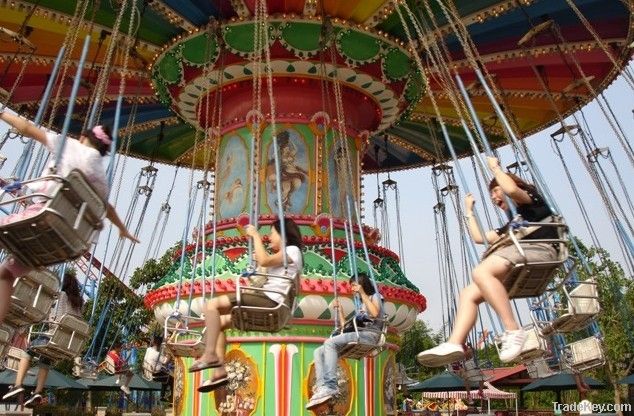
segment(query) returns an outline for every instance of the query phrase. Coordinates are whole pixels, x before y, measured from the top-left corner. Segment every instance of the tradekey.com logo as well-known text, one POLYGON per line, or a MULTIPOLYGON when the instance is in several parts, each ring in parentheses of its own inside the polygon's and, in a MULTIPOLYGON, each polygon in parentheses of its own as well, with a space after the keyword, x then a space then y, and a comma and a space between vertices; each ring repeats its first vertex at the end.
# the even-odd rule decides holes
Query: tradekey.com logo
POLYGON ((588 401, 582 401, 578 403, 564 403, 552 402, 555 414, 560 414, 563 412, 577 412, 581 415, 589 414, 606 413, 628 412, 632 410, 632 404, 627 403, 617 404, 594 404, 588 401))

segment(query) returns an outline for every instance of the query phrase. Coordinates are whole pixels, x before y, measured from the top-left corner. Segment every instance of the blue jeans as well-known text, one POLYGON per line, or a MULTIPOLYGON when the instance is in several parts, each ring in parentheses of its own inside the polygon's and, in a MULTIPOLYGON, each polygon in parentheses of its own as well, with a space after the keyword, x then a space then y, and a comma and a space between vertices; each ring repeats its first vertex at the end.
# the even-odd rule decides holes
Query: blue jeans
MULTIPOLYGON (((353 332, 341 334, 330 338, 325 341, 322 346, 317 348, 314 352, 314 360, 316 379, 316 385, 318 388, 324 386, 330 389, 338 390, 337 377, 337 364, 340 352, 348 343, 357 341, 357 334, 353 332)), ((365 331, 359 331, 359 341, 365 343, 376 344, 379 338, 379 334, 365 331)))

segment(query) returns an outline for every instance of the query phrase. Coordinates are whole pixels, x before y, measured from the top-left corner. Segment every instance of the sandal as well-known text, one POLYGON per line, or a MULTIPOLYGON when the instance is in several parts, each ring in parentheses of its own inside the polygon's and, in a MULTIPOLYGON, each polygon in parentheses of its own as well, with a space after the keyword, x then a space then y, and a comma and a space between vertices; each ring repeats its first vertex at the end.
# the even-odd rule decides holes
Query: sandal
POLYGON ((206 362, 200 361, 195 361, 193 364, 188 370, 190 373, 195 372, 201 371, 206 369, 217 368, 221 366, 223 366, 222 365, 219 360, 215 360, 215 361, 206 362))
POLYGON ((203 393, 207 393, 224 386, 229 382, 228 376, 224 375, 219 378, 215 379, 206 380, 202 385, 197 388, 198 392, 203 393))

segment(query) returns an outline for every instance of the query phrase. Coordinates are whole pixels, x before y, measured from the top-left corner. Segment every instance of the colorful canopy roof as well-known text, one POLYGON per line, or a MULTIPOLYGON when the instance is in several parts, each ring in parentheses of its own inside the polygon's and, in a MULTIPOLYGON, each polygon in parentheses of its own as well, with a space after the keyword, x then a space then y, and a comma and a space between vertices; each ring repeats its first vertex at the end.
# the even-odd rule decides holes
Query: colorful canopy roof
MULTIPOLYGON (((565 0, 524 0, 520 1, 454 0, 457 11, 464 23, 486 69, 492 74, 497 88, 502 91, 504 107, 510 111, 522 137, 539 130, 557 121, 557 114, 550 106, 547 93, 532 70, 533 65, 553 94, 560 113, 566 114, 593 98, 593 94, 578 82, 584 73, 597 93, 611 83, 631 57, 630 45, 634 39, 631 11, 622 0, 575 0, 574 4, 587 22, 587 26, 565 0), (557 24, 534 37, 521 48, 518 43, 531 29, 551 19, 557 24), (616 65, 607 57, 604 48, 611 52, 616 65), (603 49, 598 45, 594 33, 603 41, 603 49), (580 87, 572 88, 575 80, 580 87)), ((27 115, 35 115, 55 58, 71 26, 82 28, 74 41, 73 60, 78 60, 83 37, 90 32, 92 37, 87 66, 73 116, 72 131, 80 131, 97 78, 107 58, 106 54, 117 12, 113 7, 125 1, 101 1, 98 10, 93 10, 91 1, 80 23, 72 18, 85 2, 62 0, 0 2, 0 26, 24 34, 20 45, 8 35, 0 33, 0 59, 3 65, 0 87, 7 91, 16 87, 9 105, 27 115), (32 59, 28 60, 31 45, 34 49, 32 59)), ((141 16, 140 24, 133 24, 136 42, 130 60, 121 125, 126 126, 132 119, 130 150, 132 155, 167 163, 178 163, 194 144, 195 131, 162 102, 152 89, 150 65, 163 48, 199 29, 205 29, 210 20, 251 19, 255 0, 155 0, 136 2, 141 16)), ((447 157, 429 97, 423 94, 418 102, 398 104, 404 114, 400 121, 396 118, 373 133, 364 161, 364 170, 392 170, 424 165, 447 157)), ((375 36, 405 43, 407 39, 398 15, 389 0, 323 0, 323 10, 320 2, 312 0, 269 0, 268 12, 283 22, 311 18, 318 22, 322 13, 375 36)), ((451 60, 450 67, 459 73, 472 94, 476 108, 495 145, 504 144, 499 123, 486 96, 476 82, 473 68, 437 2, 409 0, 408 4, 418 18, 444 37, 451 60), (431 5, 435 19, 426 18, 425 4, 431 5)), ((435 70, 430 66, 427 75, 443 116, 450 125, 450 134, 458 153, 463 155, 471 153, 455 111, 435 70)), ((106 103, 100 118, 106 123, 113 122, 115 101, 119 88, 123 56, 115 56, 114 67, 107 86, 106 103)), ((66 102, 61 99, 53 117, 46 115, 58 128, 61 124, 66 102)), ((315 28, 297 26, 298 30, 285 40, 300 39, 315 28)), ((67 69, 66 84, 60 97, 68 96, 73 68, 67 69)), ((430 57, 419 44, 423 64, 431 65, 430 57)), ((354 69, 364 65, 360 62, 346 62, 345 66, 354 69)), ((118 30, 128 34, 127 16, 118 30)), ((381 119, 391 109, 379 108, 381 119)))

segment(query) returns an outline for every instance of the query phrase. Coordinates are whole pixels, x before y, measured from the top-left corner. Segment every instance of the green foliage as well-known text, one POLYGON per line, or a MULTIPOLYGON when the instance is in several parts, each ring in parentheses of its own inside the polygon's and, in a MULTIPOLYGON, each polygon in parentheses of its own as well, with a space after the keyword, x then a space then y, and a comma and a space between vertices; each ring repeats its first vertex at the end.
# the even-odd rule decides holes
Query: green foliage
MULTIPOLYGON (((137 295, 117 278, 111 275, 106 275, 102 280, 97 301, 94 320, 95 324, 92 329, 93 333, 98 329, 97 339, 101 341, 105 337, 105 345, 107 349, 116 341, 137 341, 143 339, 144 335, 139 329, 148 325, 152 318, 150 311, 145 308, 142 297, 137 295), (96 324, 105 308, 107 308, 105 321, 99 329, 96 324)), ((93 299, 86 304, 85 310, 86 318, 89 319, 93 305, 93 299)))
POLYGON ((581 252, 587 260, 591 273, 587 272, 581 265, 577 266, 580 281, 591 277, 596 279, 598 286, 601 311, 597 319, 603 338, 604 351, 606 356, 607 365, 594 371, 592 375, 607 382, 608 389, 593 393, 591 398, 594 402, 614 403, 618 396, 621 401, 625 401, 625 386, 618 385, 618 380, 631 373, 634 368, 634 281, 626 276, 620 264, 612 260, 608 252, 601 248, 584 246, 581 242, 576 240, 581 252))
POLYGON ((135 289, 137 289, 143 286, 153 287, 165 277, 171 269, 174 263, 173 255, 181 243, 177 243, 169 249, 158 259, 149 259, 141 266, 135 270, 130 280, 130 286, 135 289))
POLYGON ((443 371, 445 368, 435 368, 421 367, 416 360, 416 355, 420 352, 438 345, 442 341, 440 333, 434 334, 424 321, 416 320, 414 325, 402 334, 400 349, 396 355, 396 362, 403 364, 408 371, 408 375, 419 380, 424 380, 443 371))

